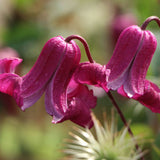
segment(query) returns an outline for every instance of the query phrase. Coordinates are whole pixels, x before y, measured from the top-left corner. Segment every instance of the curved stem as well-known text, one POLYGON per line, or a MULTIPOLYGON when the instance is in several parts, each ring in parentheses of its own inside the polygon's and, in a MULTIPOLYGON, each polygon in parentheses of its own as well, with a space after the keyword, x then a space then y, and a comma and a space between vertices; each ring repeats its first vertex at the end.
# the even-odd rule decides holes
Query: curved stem
POLYGON ((145 30, 147 26, 150 22, 154 20, 155 21, 156 21, 160 28, 160 21, 159 17, 155 16, 151 16, 149 17, 148 17, 142 25, 141 28, 143 30, 145 30))
POLYGON ((91 63, 94 63, 93 59, 92 59, 88 44, 87 43, 85 39, 78 35, 72 35, 68 37, 64 40, 67 42, 70 42, 71 40, 76 39, 80 41, 81 41, 81 42, 83 45, 85 49, 88 59, 91 63))

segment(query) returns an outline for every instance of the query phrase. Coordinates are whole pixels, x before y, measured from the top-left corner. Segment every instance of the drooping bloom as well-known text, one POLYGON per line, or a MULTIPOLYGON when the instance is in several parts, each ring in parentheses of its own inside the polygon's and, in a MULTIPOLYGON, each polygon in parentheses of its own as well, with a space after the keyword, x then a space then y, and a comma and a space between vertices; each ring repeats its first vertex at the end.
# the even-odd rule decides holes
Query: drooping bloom
POLYGON ((89 91, 88 88, 71 80, 73 74, 75 70, 79 64, 80 58, 80 52, 79 48, 74 41, 66 42, 63 37, 58 36, 50 39, 45 45, 42 50, 41 53, 36 62, 29 72, 25 75, 21 77, 13 72, 16 67, 22 60, 17 58, 13 59, 4 59, 0 60, 0 67, 2 71, 0 75, 0 91, 4 93, 8 94, 14 97, 19 107, 24 110, 34 104, 41 96, 46 91, 45 98, 46 110, 53 118, 53 123, 61 122, 69 119, 78 124, 82 126, 87 126, 91 127, 92 123, 90 113, 91 108, 95 107, 96 103, 96 97, 94 97, 92 91, 89 91), (73 86, 73 82, 75 83, 73 86))
MULTIPOLYGON (((6 93, 14 97, 15 98, 18 105, 22 110, 24 110, 29 107, 37 101, 41 96, 45 90, 45 87, 47 83, 55 71, 60 60, 64 53, 64 45, 62 41, 60 41, 61 37, 56 37, 58 38, 53 38, 48 41, 43 48, 43 49, 40 55, 35 64, 32 68, 29 73, 22 77, 16 74, 12 73, 5 73, 0 75, 0 79, 3 84, 1 89, 1 93, 2 92, 6 93), (6 87, 3 87, 5 85, 9 86, 7 87, 9 92, 6 92, 6 87), (56 47, 57 45, 61 46, 63 47, 56 47), (13 87, 11 89, 11 83, 13 87)), ((15 69, 16 66, 11 66, 12 69, 15 69)))
MULTIPOLYGON (((21 61, 22 60, 18 59, 19 55, 15 50, 9 47, 4 47, 0 49, 0 59, 3 59, 0 62, 0 74, 5 73, 12 73, 17 72, 15 73, 20 73, 20 67, 17 67, 16 71, 15 68, 21 61)), ((17 110, 16 109, 16 105, 14 99, 10 96, 6 94, 2 93, 0 93, 0 100, 2 103, 3 110, 4 108, 8 113, 13 115, 15 114, 17 110)))
MULTIPOLYGON (((81 119, 76 118, 78 119, 76 120, 80 123, 86 120, 84 117, 88 117, 86 116, 83 115, 90 115, 86 108, 88 108, 86 105, 90 104, 90 106, 94 107, 96 103, 96 97, 94 100, 91 96, 92 91, 91 89, 90 93, 91 94, 87 93, 88 88, 82 84, 92 85, 103 88, 104 90, 108 92, 107 85, 108 77, 110 73, 110 70, 106 70, 106 67, 94 62, 95 63, 85 62, 80 64, 79 65, 73 75, 72 82, 71 80, 69 91, 70 89, 68 96, 70 97, 71 95, 73 98, 73 93, 75 96, 78 92, 78 98, 82 97, 81 98, 83 102, 83 103, 79 101, 78 103, 75 103, 75 99, 71 98, 73 99, 71 102, 70 98, 69 98, 70 102, 70 104, 77 104, 72 106, 77 107, 81 107, 83 108, 80 113, 81 115, 81 119), (77 87, 73 87, 73 85, 76 85, 77 87), (74 88, 74 90, 72 89, 74 88)), ((90 125, 87 127, 91 127, 93 124, 92 120, 90 119, 90 125)), ((77 98, 76 96, 75 98, 77 98)), ((75 122, 75 119, 74 120, 75 122)))
MULTIPOLYGON (((154 84, 146 79, 146 76, 148 68, 152 59, 152 57, 156 49, 157 43, 155 36, 149 31, 148 30, 144 30, 141 28, 135 25, 133 25, 124 30, 120 36, 116 46, 112 57, 108 64, 107 63, 106 68, 110 69, 111 71, 108 81, 108 85, 107 83, 108 88, 115 90, 119 89, 118 90, 119 93, 129 98, 132 98, 139 101, 141 103, 150 109, 154 112, 159 112, 160 114, 160 89, 154 84)), ((155 19, 155 17, 150 17, 151 19, 155 19)))
POLYGON ((78 67, 80 59, 80 51, 77 45, 71 41, 72 42, 67 43, 68 47, 67 48, 67 54, 64 55, 62 59, 61 63, 58 67, 48 86, 47 86, 45 99, 46 109, 49 114, 53 116, 53 118, 52 122, 55 123, 63 122, 65 120, 69 119, 78 124, 84 127, 86 126, 90 127, 92 126, 92 122, 90 114, 90 109, 95 107, 96 103, 96 97, 93 96, 93 92, 88 90, 88 88, 75 82, 72 80, 72 76, 76 68, 78 67))
POLYGON ((52 122, 55 123, 63 122, 65 120, 69 119, 74 122, 84 127, 87 126, 90 128, 93 124, 90 113, 90 109, 95 107, 96 103, 96 97, 93 96, 93 92, 88 89, 84 84, 92 85, 96 86, 103 87, 108 91, 106 87, 108 75, 109 75, 109 70, 106 70, 105 66, 99 65, 101 64, 87 62, 79 64, 79 60, 77 56, 71 58, 67 58, 69 59, 64 58, 64 62, 60 65, 52 79, 47 87, 46 94, 46 100, 45 100, 47 112, 51 115, 53 115, 53 119, 52 122), (75 66, 76 63, 76 69, 72 72, 74 74, 72 75, 69 73, 72 67, 73 69, 73 62, 75 66), (75 64, 75 59, 77 59, 77 60, 75 64), (66 69, 66 65, 68 69, 67 71, 66 69), (49 102, 48 99, 52 99, 49 102), (65 69, 65 74, 64 72, 65 69))

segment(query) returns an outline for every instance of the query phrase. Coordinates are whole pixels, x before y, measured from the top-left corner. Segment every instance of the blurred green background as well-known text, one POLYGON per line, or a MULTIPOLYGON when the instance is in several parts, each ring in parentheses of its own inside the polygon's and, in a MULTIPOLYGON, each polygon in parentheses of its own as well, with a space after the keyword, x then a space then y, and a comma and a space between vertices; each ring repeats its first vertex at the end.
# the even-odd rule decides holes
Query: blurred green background
MULTIPOLYGON (((154 0, 150 1, 142 0, 136 0, 132 1, 126 0, 0 0, 0 47, 10 47, 15 49, 23 60, 19 74, 23 75, 29 71, 33 65, 46 41, 52 37, 59 35, 66 37, 72 34, 77 34, 83 36, 88 42, 94 60, 99 63, 106 64, 111 56, 112 55, 116 40, 114 35, 116 32, 114 27, 123 27, 128 24, 136 24, 141 25, 147 17, 153 15, 160 16, 160 0, 154 0), (125 22, 121 21, 120 23, 116 22, 116 19, 120 16, 124 17, 125 22)), ((14 101, 8 108, 2 98, 0 105, 0 160, 59 160, 64 159, 65 155, 63 154, 64 140, 68 137, 68 133, 75 124, 71 122, 63 122, 65 123, 55 125, 51 123, 52 118, 46 113, 44 103, 44 97, 42 97, 35 105, 23 112, 18 108, 14 101)), ((160 124, 159 126, 160 118, 158 114, 151 113, 151 111, 134 101, 130 100, 129 101, 113 92, 116 99, 127 119, 132 121, 131 126, 135 135, 141 135, 146 141, 144 148, 149 149, 146 159, 149 160, 159 160, 160 154, 160 124)), ((159 53, 160 47, 160 29, 153 21, 148 27, 156 36, 159 44, 148 72, 148 78, 160 85, 160 57, 159 53)), ((107 96, 99 90, 94 93, 99 95, 97 106, 94 110, 96 116, 101 117, 103 111, 109 112, 112 107, 112 105, 107 96)), ((77 41, 82 51, 82 61, 86 61, 87 59, 82 45, 77 41)), ((123 126, 122 121, 118 119, 119 128, 123 126)))

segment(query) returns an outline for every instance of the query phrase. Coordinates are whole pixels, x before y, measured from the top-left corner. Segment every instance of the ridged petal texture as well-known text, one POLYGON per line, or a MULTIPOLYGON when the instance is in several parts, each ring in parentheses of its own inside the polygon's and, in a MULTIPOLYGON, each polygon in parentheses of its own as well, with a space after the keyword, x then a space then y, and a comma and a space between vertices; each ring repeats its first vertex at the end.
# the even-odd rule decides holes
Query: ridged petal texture
POLYGON ((157 42, 155 36, 149 31, 142 30, 137 26, 131 26, 124 30, 121 35, 118 41, 113 55, 106 67, 110 69, 111 69, 111 71, 108 84, 108 88, 113 89, 118 89, 118 93, 126 97, 135 99, 150 109, 154 112, 156 112, 160 113, 160 90, 157 85, 147 80, 146 79, 147 70, 148 70, 152 58, 157 46, 157 42), (118 68, 117 64, 121 66, 118 68))
POLYGON ((13 97, 16 101, 19 106, 23 105, 22 104, 22 100, 20 94, 20 87, 22 80, 22 78, 16 74, 14 72, 16 68, 22 61, 22 59, 16 58, 3 58, 5 59, 0 59, 0 92, 7 94, 13 97))
POLYGON ((13 57, 14 58, 10 57, 12 58, 6 58, 0 59, 0 74, 5 73, 14 73, 16 68, 22 61, 22 59, 13 57))
POLYGON ((139 101, 141 103, 147 107, 152 110, 152 112, 160 113, 160 88, 159 90, 158 86, 151 82, 147 80, 145 82, 145 87, 144 94, 141 96, 135 97, 137 96, 133 97, 134 99, 139 101))
POLYGON ((21 91, 21 95, 24 99, 24 102, 22 107, 20 108, 23 110, 24 110, 32 105, 41 97, 44 92, 46 88, 46 86, 49 81, 58 67, 65 53, 66 45, 66 44, 63 38, 59 36, 57 37, 51 38, 51 39, 47 41, 47 42, 43 48, 35 64, 32 68, 29 73, 22 77, 23 78, 22 82, 21 91))
POLYGON ((89 126, 89 128, 92 124, 92 123, 90 115, 90 108, 93 108, 96 104, 96 99, 93 95, 92 91, 89 91, 85 86, 78 84, 75 81, 73 85, 73 80, 71 81, 74 72, 79 64, 80 60, 80 52, 79 48, 75 43, 74 41, 69 42, 71 43, 66 43, 66 45, 63 58, 56 71, 49 85, 47 86, 45 98, 46 109, 49 114, 53 116, 53 120, 52 121, 53 123, 57 123, 61 122, 65 120, 71 120, 76 123, 84 127, 85 126, 89 126), (86 100, 86 96, 88 97, 87 101, 84 100, 86 100))
POLYGON ((46 109, 49 114, 53 116, 55 123, 61 120, 63 117, 68 107, 67 102, 67 87, 74 71, 78 64, 79 64, 80 58, 80 52, 79 47, 73 42, 75 41, 71 41, 70 43, 65 42, 65 46, 64 55, 62 59, 60 64, 59 64, 55 73, 50 83, 47 87, 45 99, 46 109))
POLYGON ((90 109, 95 107, 96 105, 96 97, 93 96, 93 90, 89 91, 87 87, 84 85, 82 84, 95 85, 93 86, 103 87, 108 91, 106 87, 108 78, 110 71, 105 69, 107 68, 97 63, 93 63, 85 62, 86 63, 81 63, 77 68, 74 73, 73 78, 69 85, 68 92, 68 97, 70 109, 72 112, 76 112, 79 116, 74 116, 74 120, 72 116, 71 120, 80 125, 84 127, 85 126, 92 127, 93 124, 91 118, 90 113, 90 109))
POLYGON ((9 58, 1 59, 0 62, 0 80, 2 85, 1 86, 1 92, 6 93, 14 97, 18 103, 17 103, 19 107, 23 110, 24 110, 34 104, 41 96, 44 92, 46 88, 47 85, 59 66, 65 54, 66 47, 66 43, 62 37, 58 36, 50 39, 47 42, 44 46, 36 62, 29 72, 25 75, 26 76, 21 77, 15 74, 14 71, 16 67, 22 60, 18 58, 9 58))
POLYGON ((128 77, 125 83, 124 84, 124 90, 130 98, 131 97, 137 93, 137 94, 142 95, 144 94, 145 80, 146 74, 154 53, 156 49, 157 44, 155 36, 149 31, 143 31, 143 38, 141 42, 141 44, 135 57, 133 61, 129 72, 128 77))
POLYGON ((86 62, 82 63, 77 67, 77 68, 74 74, 74 78, 78 83, 92 85, 99 87, 106 89, 104 90, 108 92, 109 89, 107 87, 108 78, 110 74, 110 70, 105 68, 107 67, 104 64, 104 66, 97 63, 93 63, 86 62))
POLYGON ((108 81, 108 85, 107 83, 108 88, 115 90, 117 89, 126 81, 130 67, 136 54, 137 54, 138 50, 141 45, 141 43, 143 36, 142 30, 137 26, 132 26, 130 27, 129 27, 122 32, 118 40, 114 50, 113 55, 110 60, 106 66, 107 69, 110 69, 110 75, 108 81))
MULTIPOLYGON (((96 107, 96 98, 93 94, 93 91, 91 91, 84 85, 77 82, 73 79, 73 75, 76 69, 79 65, 81 56, 80 50, 74 41, 66 42, 63 37, 58 36, 50 39, 44 46, 35 64, 27 74, 22 77, 14 73, 16 67, 20 64, 22 60, 18 58, 6 58, 0 60, 0 92, 8 94, 14 97, 19 107, 23 110, 33 105, 42 95, 45 91, 45 100, 46 110, 53 118, 52 122, 57 123, 61 122, 65 120, 70 120, 84 127, 87 126, 90 128, 93 124, 90 113, 91 111, 90 109, 96 107)), ((105 68, 101 66, 99 72, 106 73, 105 68)), ((102 79, 98 79, 99 75, 95 75, 98 77, 95 80, 98 85, 102 79)), ((103 83, 106 84, 105 73, 103 76, 103 83)))

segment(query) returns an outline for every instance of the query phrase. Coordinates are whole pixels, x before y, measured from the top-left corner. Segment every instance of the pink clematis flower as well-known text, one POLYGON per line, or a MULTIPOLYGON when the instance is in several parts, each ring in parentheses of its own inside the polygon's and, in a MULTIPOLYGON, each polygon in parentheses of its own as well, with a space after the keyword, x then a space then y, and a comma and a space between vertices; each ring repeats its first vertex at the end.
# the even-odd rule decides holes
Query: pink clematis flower
POLYGON ((80 61, 80 51, 78 46, 72 41, 69 42, 65 42, 67 45, 66 50, 67 48, 66 53, 61 60, 61 64, 59 64, 55 73, 46 88, 46 94, 45 99, 46 109, 49 114, 53 116, 53 118, 52 122, 55 123, 63 122, 65 120, 69 119, 78 124, 84 127, 86 126, 90 127, 92 126, 92 122, 90 114, 90 109, 95 107, 96 103, 96 97, 94 97, 92 91, 89 91, 85 86, 78 84, 74 83, 74 81, 71 81, 72 76, 80 61))
MULTIPOLYGON (((72 87, 70 87, 72 90, 73 81, 75 86, 76 84, 77 86, 77 87, 74 91, 70 91, 69 96, 75 94, 77 91, 79 98, 83 99, 83 104, 81 103, 79 103, 79 107, 80 106, 83 108, 81 114, 82 115, 87 114, 88 115, 90 113, 87 113, 86 108, 88 108, 86 105, 90 104, 91 109, 92 108, 95 106, 96 102, 96 98, 95 97, 95 101, 91 96, 93 93, 91 89, 90 93, 86 91, 89 89, 87 88, 83 84, 93 85, 105 89, 106 92, 108 92, 107 85, 108 77, 110 73, 110 70, 106 70, 106 67, 94 62, 95 63, 85 62, 86 63, 82 63, 79 65, 74 73, 73 78, 70 85, 68 85, 72 87)), ((85 121, 84 117, 86 116, 81 116, 81 120, 82 118, 84 122, 85 121)), ((93 125, 92 121, 90 121, 90 125, 88 126, 92 126, 93 125)), ((69 103, 73 103, 74 102, 73 100, 69 103)))
POLYGON ((22 60, 18 58, 8 59, 0 59, 0 67, 1 71, 0 78, 0 91, 4 93, 8 94, 14 97, 19 107, 23 110, 33 105, 41 96, 45 91, 45 101, 46 109, 47 113, 54 117, 53 118, 52 123, 57 123, 61 122, 65 120, 70 120, 84 127, 87 126, 90 128, 93 125, 90 114, 90 109, 95 107, 96 103, 96 98, 93 94, 87 87, 82 84, 75 82, 72 77, 75 71, 79 64, 81 55, 79 48, 73 40, 68 42, 62 37, 58 36, 50 39, 45 45, 42 50, 40 55, 34 65, 28 73, 22 77, 14 73, 16 67, 22 60))
POLYGON ((145 31, 146 25, 152 20, 156 20, 160 25, 158 17, 149 17, 141 28, 135 25, 129 27, 123 31, 119 38, 112 57, 108 64, 105 67, 111 70, 107 86, 111 89, 116 90, 118 89, 118 92, 124 96, 137 100, 144 105, 150 109, 154 112, 156 112, 160 113, 160 90, 156 85, 149 81, 145 79, 147 72, 149 66, 152 59, 152 57, 156 49, 157 43, 155 36, 149 31, 145 31))
MULTIPOLYGON (((61 37, 56 37, 51 39, 47 42, 43 48, 41 53, 35 64, 30 71, 30 72, 22 77, 14 73, 8 73, 0 74, 0 80, 2 85, 1 86, 0 91, 8 94, 14 97, 19 107, 23 110, 24 110, 34 104, 41 96, 45 90, 46 86, 46 85, 53 74, 57 68, 60 62, 61 58, 65 52, 65 44, 62 39, 61 37)), ((10 68, 14 70, 16 66, 13 66, 10 68)), ((2 58, 1 63, 3 60, 2 58)))
MULTIPOLYGON (((18 68, 15 70, 16 66, 18 66, 21 61, 18 57, 19 57, 19 55, 14 49, 7 47, 5 47, 0 49, 0 74, 5 73, 16 73, 14 72, 20 73, 20 67, 16 67, 18 68)), ((6 94, 0 93, 0 100, 2 103, 4 109, 10 114, 15 115, 17 110, 15 109, 16 105, 14 99, 10 96, 6 94)))
MULTIPOLYGON (((88 89, 84 84, 103 86, 106 88, 106 80, 109 73, 109 70, 107 73, 105 66, 102 66, 96 63, 90 63, 88 62, 79 64, 79 54, 77 54, 77 55, 63 59, 61 64, 47 87, 45 99, 46 107, 47 112, 51 115, 53 115, 53 119, 52 121, 53 123, 57 123, 62 122, 68 119, 69 119, 77 124, 81 125, 83 127, 87 126, 91 128, 93 124, 92 119, 90 113, 90 109, 94 108, 95 107, 97 98, 93 95, 93 91, 88 89)), ((65 40, 69 43, 72 38, 77 38, 82 41, 86 49, 86 44, 82 38, 78 36, 74 35, 69 37, 65 40)), ((89 54, 88 56, 90 58, 91 58, 89 54)), ((76 53, 80 53, 79 51, 76 53)))

